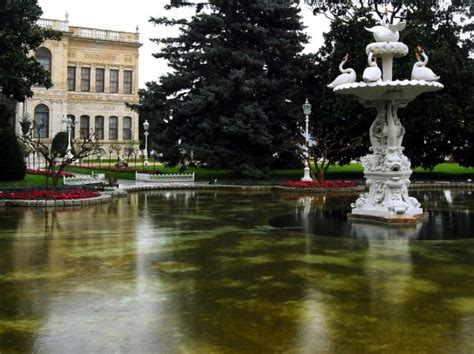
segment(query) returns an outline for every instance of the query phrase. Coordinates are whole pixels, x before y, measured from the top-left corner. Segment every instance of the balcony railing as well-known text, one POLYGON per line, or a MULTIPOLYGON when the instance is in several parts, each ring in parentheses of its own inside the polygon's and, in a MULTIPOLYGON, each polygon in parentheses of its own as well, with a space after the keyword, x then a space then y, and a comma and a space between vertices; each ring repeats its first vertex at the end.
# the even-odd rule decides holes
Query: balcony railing
POLYGON ((139 32, 123 32, 99 29, 83 27, 79 27, 69 26, 69 22, 65 21, 48 19, 39 19, 37 22, 39 26, 64 32, 68 32, 78 37, 90 38, 102 40, 107 40, 127 42, 132 42, 139 43, 139 32))
POLYGON ((56 30, 61 31, 65 31, 65 32, 69 30, 69 23, 66 21, 57 20, 45 19, 39 19, 37 22, 38 25, 42 27, 56 30))

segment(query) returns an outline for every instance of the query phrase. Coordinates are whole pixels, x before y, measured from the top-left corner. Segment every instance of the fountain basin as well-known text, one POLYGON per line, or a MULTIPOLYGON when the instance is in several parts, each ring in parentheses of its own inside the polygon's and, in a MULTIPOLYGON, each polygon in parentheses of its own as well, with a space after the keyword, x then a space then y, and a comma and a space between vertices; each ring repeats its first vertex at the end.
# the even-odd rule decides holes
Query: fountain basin
POLYGON ((333 91, 342 94, 346 94, 353 95, 362 100, 367 101, 389 101, 393 100, 404 101, 413 101, 419 94, 441 90, 444 86, 439 82, 419 80, 395 80, 393 81, 382 81, 370 83, 360 82, 344 84, 337 86, 333 91))

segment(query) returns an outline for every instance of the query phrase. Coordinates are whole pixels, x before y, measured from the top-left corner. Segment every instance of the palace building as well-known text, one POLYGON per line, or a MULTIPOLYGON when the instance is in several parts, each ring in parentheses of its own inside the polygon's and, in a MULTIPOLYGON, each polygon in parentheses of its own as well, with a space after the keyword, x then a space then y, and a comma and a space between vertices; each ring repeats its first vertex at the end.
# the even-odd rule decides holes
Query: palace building
POLYGON ((51 74, 53 84, 52 88, 33 87, 34 96, 23 103, 17 103, 16 128, 20 134, 19 120, 28 117, 42 127, 35 133, 47 142, 51 141, 58 132, 66 131, 66 119, 70 118, 73 123, 71 134, 73 138, 86 137, 92 130, 102 146, 100 153, 104 156, 115 156, 139 147, 139 123, 138 114, 126 107, 126 103, 138 103, 138 63, 140 46, 138 28, 136 32, 124 32, 92 28, 69 26, 67 14, 65 21, 44 19, 39 20, 39 25, 64 32, 61 41, 46 41, 35 53, 36 58, 51 74))

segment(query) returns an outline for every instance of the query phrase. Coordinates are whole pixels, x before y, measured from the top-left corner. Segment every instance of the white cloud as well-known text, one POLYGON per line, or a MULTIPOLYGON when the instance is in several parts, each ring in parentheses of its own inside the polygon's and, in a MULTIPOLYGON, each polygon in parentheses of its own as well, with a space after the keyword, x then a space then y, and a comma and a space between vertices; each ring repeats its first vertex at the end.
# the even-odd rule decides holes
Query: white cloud
MULTIPOLYGON (((158 46, 149 40, 151 38, 172 36, 177 34, 176 29, 162 26, 158 27, 149 22, 150 17, 157 17, 170 16, 170 12, 163 9, 169 0, 150 1, 145 0, 37 0, 43 11, 43 18, 64 20, 66 11, 68 12, 70 25, 133 32, 139 25, 140 40, 143 45, 140 49, 139 74, 140 87, 144 87, 144 82, 156 80, 160 76, 169 71, 166 61, 153 58, 152 53, 158 52, 158 46)), ((305 51, 314 51, 322 44, 322 33, 328 29, 328 20, 322 16, 315 17, 309 8, 303 5, 302 10, 303 20, 306 27, 306 32, 312 39, 305 51)), ((187 8, 172 12, 173 16, 190 16, 193 12, 187 8)))

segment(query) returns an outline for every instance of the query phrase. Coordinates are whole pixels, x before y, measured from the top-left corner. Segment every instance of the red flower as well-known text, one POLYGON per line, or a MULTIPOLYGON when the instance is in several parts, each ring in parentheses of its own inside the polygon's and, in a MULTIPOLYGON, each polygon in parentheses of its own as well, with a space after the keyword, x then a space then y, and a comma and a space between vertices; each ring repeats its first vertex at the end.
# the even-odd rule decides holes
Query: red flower
POLYGON ((93 191, 78 189, 71 189, 71 190, 55 192, 49 191, 48 190, 36 191, 18 192, 4 193, 0 192, 0 199, 30 200, 56 199, 81 199, 97 197, 100 193, 93 191))

